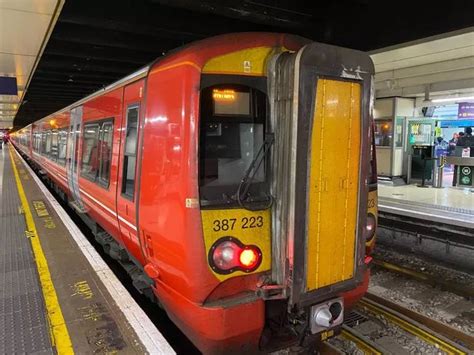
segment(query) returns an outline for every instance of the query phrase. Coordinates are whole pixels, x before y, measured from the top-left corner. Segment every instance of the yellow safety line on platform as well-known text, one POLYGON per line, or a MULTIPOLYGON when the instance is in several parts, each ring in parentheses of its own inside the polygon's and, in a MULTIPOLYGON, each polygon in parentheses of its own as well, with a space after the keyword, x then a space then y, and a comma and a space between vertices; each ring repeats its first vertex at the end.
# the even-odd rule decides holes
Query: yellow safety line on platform
POLYGON ((43 252, 32 214, 20 178, 12 152, 13 148, 11 146, 9 151, 17 187, 24 213, 27 227, 27 234, 31 236, 30 240, 35 258, 45 303, 48 318, 49 322, 50 332, 53 344, 56 348, 58 354, 74 354, 73 347, 61 309, 55 289, 50 274, 46 258, 43 252))

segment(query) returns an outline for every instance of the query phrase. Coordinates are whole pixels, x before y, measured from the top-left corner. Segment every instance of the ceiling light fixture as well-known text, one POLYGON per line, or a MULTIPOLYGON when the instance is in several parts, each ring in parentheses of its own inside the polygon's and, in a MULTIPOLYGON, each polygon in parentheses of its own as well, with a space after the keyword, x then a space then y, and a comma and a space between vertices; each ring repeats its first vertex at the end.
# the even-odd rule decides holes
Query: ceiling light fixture
POLYGON ((463 97, 455 97, 439 99, 434 99, 431 101, 436 103, 439 102, 461 101, 464 100, 474 100, 474 96, 467 96, 463 97))

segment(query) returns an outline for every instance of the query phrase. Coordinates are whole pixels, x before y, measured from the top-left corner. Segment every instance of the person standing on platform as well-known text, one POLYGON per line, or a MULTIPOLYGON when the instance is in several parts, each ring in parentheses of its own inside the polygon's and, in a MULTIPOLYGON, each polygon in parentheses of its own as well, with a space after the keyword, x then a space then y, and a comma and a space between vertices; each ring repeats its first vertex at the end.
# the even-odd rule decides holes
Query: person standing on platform
POLYGON ((458 133, 454 133, 452 138, 453 139, 449 140, 448 155, 451 156, 455 155, 455 148, 459 137, 458 133))
POLYGON ((435 124, 435 130, 434 128, 435 134, 435 141, 437 137, 442 137, 442 129, 439 125, 439 123, 437 120, 435 124))
POLYGON ((464 135, 459 137, 458 141, 456 145, 462 147, 474 147, 474 138, 472 135, 472 128, 470 127, 466 127, 465 130, 464 135))

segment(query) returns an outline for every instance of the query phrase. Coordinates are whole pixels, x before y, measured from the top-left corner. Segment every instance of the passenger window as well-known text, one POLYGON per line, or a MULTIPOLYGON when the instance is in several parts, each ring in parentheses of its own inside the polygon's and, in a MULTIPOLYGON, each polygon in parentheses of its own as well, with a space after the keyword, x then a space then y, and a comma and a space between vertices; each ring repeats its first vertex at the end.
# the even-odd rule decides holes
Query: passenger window
POLYGON ((51 133, 51 150, 50 154, 51 158, 53 161, 57 161, 58 153, 58 131, 56 130, 52 130, 51 133))
POLYGON ((45 147, 45 155, 47 155, 49 156, 51 152, 51 143, 52 139, 51 135, 51 131, 49 131, 45 133, 46 138, 45 147))
MULTIPOLYGON (((74 163, 74 173, 78 172, 77 171, 78 162, 79 156, 79 143, 81 131, 81 127, 80 124, 77 124, 76 127, 75 135, 72 136, 75 137, 75 142, 74 163)), ((71 136, 71 138, 71 143, 73 140, 71 136)))
POLYGON ((41 147, 40 154, 44 155, 46 151, 46 144, 47 136, 46 132, 42 132, 41 135, 41 147))
POLYGON ((94 181, 95 181, 99 168, 98 135, 99 137, 99 124, 85 124, 84 127, 83 137, 82 152, 82 156, 81 175, 82 175, 94 181))
POLYGON ((138 126, 139 106, 133 106, 128 108, 127 113, 127 125, 123 163, 122 186, 122 194, 133 200, 134 196, 135 177, 136 161, 136 155, 138 134, 138 126))
POLYGON ((59 129, 58 148, 58 163, 62 165, 66 165, 66 156, 67 138, 68 134, 67 129, 61 129, 60 131, 59 129))
POLYGON ((33 146, 33 150, 38 153, 40 151, 41 141, 41 134, 36 132, 35 134, 34 132, 33 146))
POLYGON ((100 163, 99 182, 104 185, 108 186, 109 182, 110 174, 110 169, 112 153, 112 144, 113 130, 113 126, 111 122, 107 122, 102 125, 101 130, 99 144, 100 157, 99 159, 100 163))

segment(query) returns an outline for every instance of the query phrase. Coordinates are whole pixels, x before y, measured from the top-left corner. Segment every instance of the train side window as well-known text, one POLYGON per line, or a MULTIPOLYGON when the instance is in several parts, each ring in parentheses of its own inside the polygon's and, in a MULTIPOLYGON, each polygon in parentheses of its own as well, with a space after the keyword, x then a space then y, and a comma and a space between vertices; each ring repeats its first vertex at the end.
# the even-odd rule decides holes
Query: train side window
POLYGON ((106 122, 101 125, 99 144, 99 159, 100 163, 99 176, 99 182, 103 185, 108 187, 110 176, 110 169, 112 154, 112 144, 113 130, 113 126, 112 122, 106 122))
POLYGON ((51 131, 51 149, 50 156, 53 161, 57 161, 58 155, 58 129, 57 131, 56 129, 51 131))
POLYGON ((52 138, 51 131, 46 131, 48 132, 45 132, 46 139, 45 140, 45 152, 44 150, 45 155, 49 156, 51 152, 51 148, 52 138))
POLYGON ((92 124, 88 124, 84 125, 83 135, 82 150, 82 156, 81 175, 89 179, 90 180, 95 181, 99 168, 99 154, 98 150, 99 124, 96 123, 92 124))
POLYGON ((33 148, 36 153, 38 153, 40 152, 41 144, 41 133, 37 132, 34 135, 34 144, 33 148))
POLYGON ((58 144, 58 163, 64 166, 66 163, 66 153, 67 141, 68 133, 67 129, 60 129, 59 131, 58 144))
POLYGON ((44 130, 41 134, 41 149, 40 153, 43 155, 47 154, 46 153, 46 149, 47 133, 46 130, 45 132, 44 130))
POLYGON ((37 134, 35 131, 33 134, 33 143, 32 148, 35 153, 37 150, 37 134))
POLYGON ((136 106, 129 106, 127 110, 127 115, 126 119, 127 125, 124 152, 123 163, 122 186, 122 193, 124 196, 133 200, 134 196, 135 179, 136 161, 136 155, 138 134, 138 126, 139 106, 135 105, 136 106))
POLYGON ((71 138, 71 142, 72 141, 72 137, 76 136, 75 140, 76 140, 74 156, 74 165, 73 172, 76 173, 77 171, 78 162, 79 154, 79 141, 81 132, 81 128, 80 124, 77 124, 76 127, 75 136, 74 134, 71 138))

